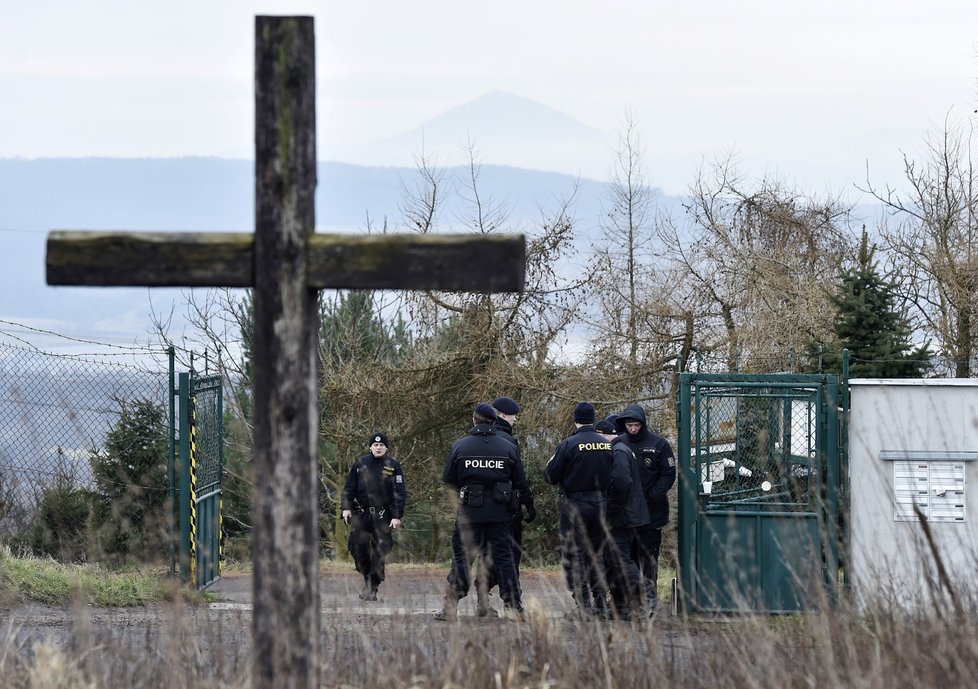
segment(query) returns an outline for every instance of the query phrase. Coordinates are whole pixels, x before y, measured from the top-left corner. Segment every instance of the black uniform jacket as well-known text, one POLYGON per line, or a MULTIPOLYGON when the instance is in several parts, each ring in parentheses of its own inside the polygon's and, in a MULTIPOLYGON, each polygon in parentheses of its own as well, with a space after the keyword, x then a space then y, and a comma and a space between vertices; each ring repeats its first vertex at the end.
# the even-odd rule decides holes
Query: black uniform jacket
POLYGON ((446 458, 443 475, 443 483, 459 493, 458 514, 470 523, 499 523, 512 521, 511 505, 514 489, 522 493, 530 494, 517 445, 510 439, 506 439, 489 424, 478 424, 473 427, 466 436, 454 442, 446 458))
POLYGON ((403 519, 406 500, 406 488, 400 462, 387 455, 377 458, 370 453, 356 460, 349 473, 341 497, 342 510, 367 511, 371 508, 385 510, 384 516, 390 519, 403 519))
POLYGON ((607 514, 609 524, 613 528, 632 528, 649 524, 650 518, 643 491, 640 469, 636 455, 621 438, 612 440, 613 461, 611 487, 609 488, 607 514))
POLYGON ((554 454, 545 467, 544 476, 549 484, 560 485, 564 494, 570 496, 576 493, 601 492, 606 493, 611 483, 612 455, 611 444, 590 425, 586 425, 579 428, 559 444, 554 454))

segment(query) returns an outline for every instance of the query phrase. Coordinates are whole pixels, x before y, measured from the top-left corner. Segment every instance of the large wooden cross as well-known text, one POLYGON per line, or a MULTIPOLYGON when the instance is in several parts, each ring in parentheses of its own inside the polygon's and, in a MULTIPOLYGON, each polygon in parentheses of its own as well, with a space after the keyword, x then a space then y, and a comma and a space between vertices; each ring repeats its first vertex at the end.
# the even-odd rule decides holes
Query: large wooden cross
POLYGON ((254 389, 253 592, 254 686, 265 689, 318 687, 320 621, 317 492, 318 387, 317 382, 318 332, 317 290, 323 288, 404 289, 497 292, 523 289, 526 247, 522 236, 430 235, 349 236, 315 234, 314 196, 316 181, 314 29, 312 17, 256 17, 256 161, 255 233, 209 234, 52 231, 47 241, 47 282, 52 285, 227 286, 254 288, 254 389))

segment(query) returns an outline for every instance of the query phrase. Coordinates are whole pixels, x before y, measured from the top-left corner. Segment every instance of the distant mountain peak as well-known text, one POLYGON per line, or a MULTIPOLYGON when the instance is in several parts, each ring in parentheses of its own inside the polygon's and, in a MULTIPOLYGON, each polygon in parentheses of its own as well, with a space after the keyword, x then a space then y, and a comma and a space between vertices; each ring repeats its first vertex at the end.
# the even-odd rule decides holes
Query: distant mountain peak
POLYGON ((427 134, 433 131, 470 131, 475 137, 486 136, 493 138, 499 136, 555 139, 580 137, 589 138, 602 136, 601 132, 552 107, 530 98, 498 90, 492 90, 464 103, 452 107, 405 134, 412 137, 422 130, 427 134))
POLYGON ((447 166, 468 163, 467 147, 473 146, 478 163, 504 165, 600 178, 606 173, 610 138, 606 134, 555 108, 530 98, 499 90, 493 90, 446 110, 408 131, 369 143, 357 144, 332 152, 335 158, 361 164, 411 167, 420 151, 432 156, 436 165, 447 166))

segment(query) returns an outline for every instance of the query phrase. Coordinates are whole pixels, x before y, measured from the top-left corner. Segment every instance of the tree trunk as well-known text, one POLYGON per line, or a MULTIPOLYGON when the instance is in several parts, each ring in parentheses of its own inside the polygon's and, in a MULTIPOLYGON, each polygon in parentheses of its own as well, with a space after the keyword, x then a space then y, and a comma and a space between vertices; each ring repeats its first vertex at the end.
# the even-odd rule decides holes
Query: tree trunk
POLYGON ((972 337, 972 309, 968 306, 964 306, 959 312, 957 325, 958 331, 957 355, 955 369, 955 378, 966 378, 971 377, 971 363, 974 352, 974 345, 972 337))

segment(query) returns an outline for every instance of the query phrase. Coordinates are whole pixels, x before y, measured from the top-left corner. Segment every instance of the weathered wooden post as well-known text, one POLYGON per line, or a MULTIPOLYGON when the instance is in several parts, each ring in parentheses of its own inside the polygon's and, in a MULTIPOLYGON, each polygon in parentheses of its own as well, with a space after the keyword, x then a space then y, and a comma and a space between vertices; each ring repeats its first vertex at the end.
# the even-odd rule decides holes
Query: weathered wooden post
POLYGON ((315 229, 316 148, 315 125, 315 43, 312 17, 256 17, 255 54, 255 169, 254 328, 253 349, 255 360, 270 363, 254 369, 253 500, 254 607, 253 614, 256 686, 296 689, 318 686, 319 617, 317 467, 318 408, 317 382, 318 332, 317 291, 308 285, 307 239, 315 229))

